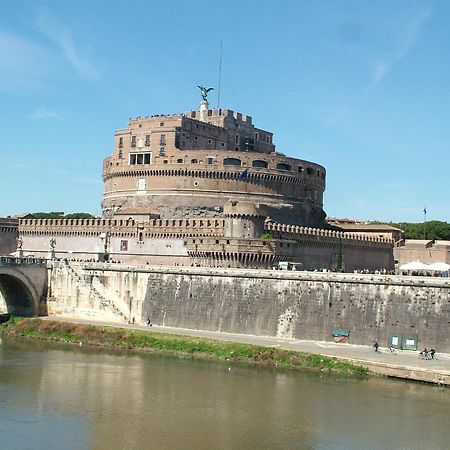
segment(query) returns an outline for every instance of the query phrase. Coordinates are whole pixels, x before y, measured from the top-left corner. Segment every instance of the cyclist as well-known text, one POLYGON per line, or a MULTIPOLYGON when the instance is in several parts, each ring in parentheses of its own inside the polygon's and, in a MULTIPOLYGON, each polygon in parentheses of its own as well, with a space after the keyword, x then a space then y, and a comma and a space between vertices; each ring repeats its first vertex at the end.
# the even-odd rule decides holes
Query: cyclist
POLYGON ((379 346, 378 342, 375 340, 373 343, 373 348, 375 352, 378 352, 379 346))

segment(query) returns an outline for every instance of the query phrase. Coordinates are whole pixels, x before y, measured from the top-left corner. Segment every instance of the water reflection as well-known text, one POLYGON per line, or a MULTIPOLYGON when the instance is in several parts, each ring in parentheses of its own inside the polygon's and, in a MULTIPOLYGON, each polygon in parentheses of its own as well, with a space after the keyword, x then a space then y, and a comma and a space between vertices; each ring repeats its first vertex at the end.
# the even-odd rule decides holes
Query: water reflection
POLYGON ((227 448, 266 449, 281 448, 324 449, 419 448, 447 448, 449 437, 450 401, 448 391, 424 385, 381 379, 360 380, 338 379, 294 372, 282 372, 174 359, 129 353, 110 353, 90 348, 4 340, 0 348, 0 436, 16 433, 13 448, 87 448, 91 449, 198 448, 227 448), (23 433, 17 433, 17 420, 23 433), (68 445, 60 447, 62 437, 68 445))

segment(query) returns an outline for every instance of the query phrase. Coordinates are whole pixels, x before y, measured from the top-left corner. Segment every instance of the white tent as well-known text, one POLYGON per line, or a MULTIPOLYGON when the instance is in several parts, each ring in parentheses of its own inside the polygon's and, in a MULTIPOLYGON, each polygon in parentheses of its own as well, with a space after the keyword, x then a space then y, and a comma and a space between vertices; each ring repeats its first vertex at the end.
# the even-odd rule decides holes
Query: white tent
POLYGON ((435 262, 437 263, 433 263, 428 266, 428 270, 434 271, 445 272, 450 270, 450 265, 442 262, 435 262))
POLYGON ((429 266, 419 261, 415 261, 403 265, 398 268, 402 271, 415 271, 428 270, 429 268, 429 266))

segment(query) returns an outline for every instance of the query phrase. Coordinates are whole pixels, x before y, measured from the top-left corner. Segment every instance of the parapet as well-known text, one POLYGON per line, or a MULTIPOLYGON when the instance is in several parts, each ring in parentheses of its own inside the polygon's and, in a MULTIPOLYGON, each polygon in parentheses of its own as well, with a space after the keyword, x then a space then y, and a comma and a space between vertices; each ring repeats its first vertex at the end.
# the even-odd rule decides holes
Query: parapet
POLYGON ((224 213, 225 217, 266 217, 265 209, 262 205, 258 205, 254 203, 250 202, 234 201, 230 200, 229 202, 224 205, 224 213))
POLYGON ((389 238, 345 232, 332 230, 297 226, 281 224, 269 221, 265 221, 265 230, 271 232, 276 232, 281 238, 299 239, 304 237, 309 238, 319 238, 324 242, 337 241, 335 240, 345 241, 348 243, 372 243, 383 244, 389 246, 393 246, 394 240, 389 238))

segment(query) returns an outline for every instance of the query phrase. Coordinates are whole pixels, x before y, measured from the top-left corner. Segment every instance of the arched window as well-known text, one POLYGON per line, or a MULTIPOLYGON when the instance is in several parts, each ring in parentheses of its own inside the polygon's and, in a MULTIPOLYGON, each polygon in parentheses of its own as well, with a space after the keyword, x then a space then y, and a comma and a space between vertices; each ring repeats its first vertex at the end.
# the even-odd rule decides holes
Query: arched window
POLYGON ((268 167, 268 163, 266 161, 260 160, 255 160, 253 161, 252 162, 252 167, 259 168, 266 168, 268 167))
POLYGON ((191 162, 191 164, 195 164, 199 162, 198 161, 197 159, 192 159, 191 162))
POLYGON ((226 158, 225 160, 224 158, 223 164, 226 166, 241 166, 241 160, 236 158, 226 158))
POLYGON ((177 159, 177 163, 181 164, 182 162, 183 164, 183 159, 177 159))
POLYGON ((277 170, 284 171, 289 171, 291 170, 291 166, 289 164, 283 163, 278 163, 277 166, 277 170))

